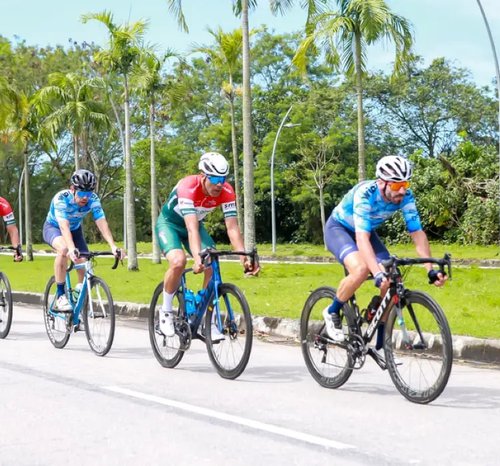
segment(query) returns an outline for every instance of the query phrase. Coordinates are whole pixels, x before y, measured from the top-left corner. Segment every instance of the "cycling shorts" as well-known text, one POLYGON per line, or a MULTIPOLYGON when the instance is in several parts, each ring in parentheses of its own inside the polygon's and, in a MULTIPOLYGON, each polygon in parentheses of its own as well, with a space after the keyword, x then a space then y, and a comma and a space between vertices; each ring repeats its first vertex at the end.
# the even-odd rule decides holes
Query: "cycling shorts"
MULTIPOLYGON (((187 228, 167 221, 160 215, 155 226, 155 230, 161 250, 165 255, 172 250, 177 249, 182 249, 182 245, 190 255, 191 253, 189 246, 188 235, 187 228)), ((203 249, 208 247, 215 248, 215 243, 205 228, 201 221, 199 224, 199 232, 201 240, 201 248, 203 249)))
MULTIPOLYGON (((58 237, 62 237, 62 234, 59 228, 47 222, 45 222, 43 226, 43 240, 52 247, 54 240, 58 237)), ((71 231, 72 237, 76 248, 81 252, 89 252, 88 247, 84 238, 82 228, 81 226, 75 230, 71 231)))
MULTIPOLYGON (((355 237, 355 233, 347 228, 339 222, 335 220, 330 215, 325 228, 325 243, 328 249, 337 259, 342 265, 345 259, 350 253, 358 251, 355 237)), ((376 257, 379 263, 383 260, 388 259, 390 256, 387 249, 380 239, 376 232, 372 231, 370 235, 370 241, 376 257)))

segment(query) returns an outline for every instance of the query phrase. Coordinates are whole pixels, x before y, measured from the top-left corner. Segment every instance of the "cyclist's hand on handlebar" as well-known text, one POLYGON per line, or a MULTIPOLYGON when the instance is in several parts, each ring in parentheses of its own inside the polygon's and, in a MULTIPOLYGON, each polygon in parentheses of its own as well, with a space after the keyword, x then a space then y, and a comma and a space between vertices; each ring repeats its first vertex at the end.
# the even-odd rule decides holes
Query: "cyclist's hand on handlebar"
POLYGON ((22 262, 23 260, 22 247, 20 244, 16 246, 14 256, 14 261, 17 262, 22 262))
POLYGON ((260 267, 258 263, 257 262, 253 262, 251 257, 246 256, 244 259, 243 263, 244 271, 245 275, 250 276, 257 276, 260 271, 260 267))
POLYGON ((193 273, 197 274, 203 272, 205 269, 205 265, 204 267, 203 263, 197 262, 195 262, 193 266, 193 273))
POLYGON ((379 272, 374 275, 374 284, 377 288, 381 288, 386 287, 387 283, 387 278, 384 272, 379 272))
POLYGON ((115 246, 112 247, 112 252, 114 256, 118 258, 119 260, 123 260, 126 256, 126 250, 122 248, 119 248, 115 246))
POLYGON ((78 259, 80 255, 80 251, 76 248, 75 248, 69 252, 69 257, 72 262, 76 262, 78 259))
POLYGON ((440 287, 444 285, 448 278, 446 274, 444 274, 440 271, 439 271, 432 269, 428 271, 429 284, 433 284, 436 286, 440 287))

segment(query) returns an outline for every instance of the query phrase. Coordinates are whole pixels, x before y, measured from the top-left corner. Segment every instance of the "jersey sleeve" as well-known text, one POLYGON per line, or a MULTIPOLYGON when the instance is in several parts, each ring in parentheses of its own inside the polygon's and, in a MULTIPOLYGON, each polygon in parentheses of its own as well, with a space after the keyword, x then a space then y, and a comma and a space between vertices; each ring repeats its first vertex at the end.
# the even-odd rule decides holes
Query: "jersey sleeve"
POLYGON ((412 233, 416 231, 422 230, 422 227, 419 215, 416 206, 415 200, 411 191, 407 191, 403 201, 402 212, 407 228, 408 232, 412 233))
POLYGON ((53 211, 54 217, 58 222, 62 220, 68 220, 69 222, 69 217, 67 207, 68 199, 70 195, 68 191, 64 191, 59 193, 53 201, 53 206, 54 210, 53 211))
POLYGON ((8 225, 12 225, 16 223, 15 220, 14 214, 12 208, 7 200, 1 197, 0 198, 0 214, 3 218, 7 226, 8 225))
POLYGON ((372 223, 370 219, 370 215, 372 208, 370 201, 370 192, 363 189, 357 189, 354 194, 353 199, 353 219, 354 227, 355 231, 362 231, 370 233, 373 228, 372 223))
POLYGON ((234 191, 232 187, 228 182, 224 184, 223 192, 221 193, 222 199, 221 206, 223 213, 224 218, 237 217, 236 198, 234 191))
POLYGON ((94 221, 99 220, 106 217, 105 216, 99 197, 94 193, 91 198, 90 201, 90 206, 89 206, 93 216, 94 221))
POLYGON ((192 214, 196 215, 196 211, 194 203, 197 181, 196 177, 187 177, 179 181, 177 188, 178 208, 180 213, 183 217, 192 214))

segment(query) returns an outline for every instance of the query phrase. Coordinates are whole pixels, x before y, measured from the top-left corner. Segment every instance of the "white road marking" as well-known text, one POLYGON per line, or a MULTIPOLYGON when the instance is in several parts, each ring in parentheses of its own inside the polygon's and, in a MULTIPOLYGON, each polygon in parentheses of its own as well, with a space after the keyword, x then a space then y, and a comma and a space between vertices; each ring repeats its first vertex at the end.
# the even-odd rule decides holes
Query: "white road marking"
POLYGON ((189 412, 208 417, 271 433, 312 444, 339 450, 355 449, 353 445, 347 444, 333 440, 316 436, 293 430, 225 413, 165 398, 115 386, 102 387, 106 390, 136 398, 149 401, 189 412))

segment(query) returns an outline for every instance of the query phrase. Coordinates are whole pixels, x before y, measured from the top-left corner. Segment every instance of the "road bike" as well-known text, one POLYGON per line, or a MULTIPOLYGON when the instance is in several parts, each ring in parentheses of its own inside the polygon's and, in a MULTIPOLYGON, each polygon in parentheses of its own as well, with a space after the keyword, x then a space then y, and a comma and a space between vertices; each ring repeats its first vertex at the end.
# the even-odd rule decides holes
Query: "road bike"
MULTIPOLYGON (((103 279, 94 275, 93 264, 95 256, 113 256, 113 252, 105 251, 103 252, 80 252, 80 257, 88 260, 81 263, 71 263, 66 272, 65 285, 67 298, 72 307, 71 311, 60 311, 55 308, 57 287, 54 275, 50 278, 46 286, 44 295, 43 308, 45 327, 50 341, 56 348, 61 349, 65 347, 69 340, 71 333, 79 331, 83 328, 91 350, 98 356, 105 356, 109 351, 113 342, 115 330, 115 309, 110 289, 103 279), (80 291, 71 287, 70 271, 75 270, 84 269, 84 278, 80 291)), ((117 253, 112 269, 116 269, 121 256, 117 253)))
POLYGON ((200 252, 203 264, 212 269, 212 276, 207 286, 195 294, 187 288, 186 275, 194 270, 190 267, 184 271, 179 288, 175 294, 173 306, 175 335, 168 337, 161 332, 159 325, 159 315, 163 302, 163 281, 156 288, 149 308, 149 332, 151 345, 156 358, 163 367, 174 368, 179 364, 194 338, 205 341, 210 360, 220 376, 229 379, 235 379, 242 373, 247 365, 251 351, 253 334, 251 314, 248 303, 242 291, 236 286, 222 281, 219 261, 219 257, 228 255, 249 256, 254 266, 258 263, 257 252, 219 251, 208 247, 200 252), (222 341, 213 339, 211 328, 215 324, 223 337, 222 341))
POLYGON ((446 386, 452 367, 453 352, 451 332, 444 312, 436 301, 425 292, 406 289, 403 282, 410 268, 405 268, 403 272, 401 267, 427 263, 437 264, 441 272, 451 278, 451 257, 446 253, 443 259, 429 258, 398 258, 394 256, 382 262, 390 286, 372 318, 368 309, 361 313, 354 295, 340 310, 344 333, 344 341, 336 342, 328 337, 321 311, 331 304, 337 291, 330 287, 321 287, 312 292, 305 304, 301 315, 300 338, 303 356, 307 367, 314 379, 321 385, 328 388, 337 388, 346 383, 354 370, 363 367, 367 355, 373 358, 381 369, 387 369, 395 386, 404 397, 413 402, 423 404, 433 401, 440 395, 446 386), (377 329, 386 319, 383 344, 384 357, 369 345, 377 329))
MULTIPOLYGON (((11 327, 13 315, 12 290, 9 280, 6 274, 0 271, 0 339, 6 338, 9 333, 11 327)), ((13 251, 17 248, 11 247, 1 246, 0 251, 13 251)))

